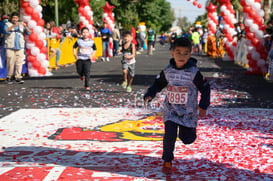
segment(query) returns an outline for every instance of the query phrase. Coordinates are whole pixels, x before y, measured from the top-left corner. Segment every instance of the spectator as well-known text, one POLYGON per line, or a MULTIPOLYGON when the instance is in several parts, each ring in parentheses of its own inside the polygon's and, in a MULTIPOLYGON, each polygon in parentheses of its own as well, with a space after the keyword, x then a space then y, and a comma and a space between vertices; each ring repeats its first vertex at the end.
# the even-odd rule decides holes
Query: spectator
POLYGON ((8 16, 5 14, 3 14, 1 18, 2 18, 2 21, 0 21, 0 47, 3 46, 4 46, 4 36, 5 34, 4 27, 6 23, 7 21, 8 23, 8 16))
POLYGON ((23 83, 21 72, 22 74, 22 67, 24 60, 25 56, 24 53, 25 45, 24 34, 29 35, 32 31, 27 27, 25 23, 19 22, 19 13, 15 12, 13 12, 11 16, 11 22, 7 22, 4 27, 5 39, 6 56, 7 60, 7 82, 8 84, 12 84, 12 77, 15 72, 15 76, 16 82, 17 82, 21 84, 23 83))
POLYGON ((200 35, 197 30, 198 29, 194 29, 192 35, 192 39, 194 47, 194 53, 195 53, 199 54, 200 52, 200 35))
POLYGON ((117 56, 118 54, 118 52, 117 52, 119 48, 120 34, 120 32, 118 28, 117 27, 116 25, 112 31, 113 45, 114 45, 113 50, 113 56, 117 56))
POLYGON ((56 43, 56 40, 61 38, 61 35, 59 33, 59 29, 55 26, 55 22, 53 21, 46 23, 45 32, 47 40, 48 38, 47 45, 50 52, 48 60, 52 59, 56 54, 56 66, 59 67, 60 53, 61 53, 59 48, 55 47, 52 46, 55 41, 56 43))
POLYGON ((109 61, 109 40, 111 36, 111 32, 109 28, 107 27, 108 25, 106 21, 105 23, 104 21, 103 26, 100 31, 101 33, 102 40, 103 50, 103 55, 101 60, 103 61, 107 60, 105 61, 109 61))
POLYGON ((167 37, 166 38, 165 33, 161 33, 163 34, 160 36, 160 44, 164 47, 165 46, 165 42, 167 37))
POLYGON ((153 51, 155 38, 156 33, 155 32, 152 28, 153 27, 149 26, 149 29, 148 29, 146 37, 148 42, 148 49, 147 54, 149 55, 153 55, 153 51))
POLYGON ((138 27, 136 33, 137 48, 137 51, 142 51, 143 49, 143 44, 144 40, 142 38, 141 31, 140 27, 138 27))
POLYGON ((177 36, 177 35, 176 31, 173 30, 170 36, 170 50, 174 49, 173 48, 174 42, 176 40, 177 36))

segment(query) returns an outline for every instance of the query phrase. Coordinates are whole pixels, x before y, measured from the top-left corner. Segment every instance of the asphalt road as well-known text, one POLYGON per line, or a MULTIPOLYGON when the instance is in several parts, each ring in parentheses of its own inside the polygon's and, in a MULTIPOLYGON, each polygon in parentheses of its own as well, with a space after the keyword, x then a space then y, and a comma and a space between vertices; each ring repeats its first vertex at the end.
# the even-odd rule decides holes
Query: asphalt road
MULTIPOLYGON (((136 67, 136 76, 133 83, 133 92, 127 93, 120 85, 122 81, 120 57, 111 58, 111 62, 102 62, 98 61, 92 65, 91 72, 91 90, 86 91, 76 72, 75 65, 70 65, 53 71, 53 76, 47 77, 25 77, 25 83, 8 85, 5 81, 0 82, 0 118, 13 112, 19 109, 37 108, 41 109, 45 108, 60 107, 117 107, 136 107, 136 101, 142 100, 142 95, 150 84, 151 85, 155 77, 168 63, 171 57, 168 46, 163 47, 157 44, 153 56, 147 56, 145 51, 136 57, 137 62, 136 67)), ((273 108, 273 84, 264 80, 262 76, 256 75, 245 75, 246 69, 238 65, 231 61, 223 61, 220 59, 213 59, 203 55, 193 56, 198 59, 198 66, 203 74, 210 82, 212 90, 213 107, 273 108)))

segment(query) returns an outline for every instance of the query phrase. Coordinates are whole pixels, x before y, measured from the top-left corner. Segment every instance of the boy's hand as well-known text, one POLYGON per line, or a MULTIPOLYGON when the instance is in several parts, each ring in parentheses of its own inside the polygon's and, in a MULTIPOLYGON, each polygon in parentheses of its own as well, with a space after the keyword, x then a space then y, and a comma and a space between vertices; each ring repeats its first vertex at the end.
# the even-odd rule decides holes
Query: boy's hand
POLYGON ((149 97, 145 97, 144 102, 144 107, 146 108, 148 104, 148 101, 149 103, 152 99, 152 97, 148 96, 149 97))
POLYGON ((199 107, 198 106, 199 114, 198 116, 201 117, 201 118, 206 116, 206 110, 199 107))

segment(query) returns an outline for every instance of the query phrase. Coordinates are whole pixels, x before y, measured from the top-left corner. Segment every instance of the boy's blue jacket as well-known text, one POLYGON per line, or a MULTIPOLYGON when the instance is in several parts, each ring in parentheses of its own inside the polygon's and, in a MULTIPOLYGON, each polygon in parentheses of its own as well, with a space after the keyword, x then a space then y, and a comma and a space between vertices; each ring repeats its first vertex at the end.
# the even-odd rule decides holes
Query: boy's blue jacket
POLYGON ((198 117, 197 112, 198 102, 198 91, 200 92, 201 96, 199 103, 199 107, 203 109, 207 109, 210 104, 210 86, 207 80, 205 80, 196 65, 197 60, 191 57, 188 62, 181 68, 177 68, 174 59, 171 59, 169 65, 166 66, 156 78, 152 86, 148 90, 144 96, 144 100, 147 96, 154 98, 158 92, 160 92, 163 88, 167 88, 167 93, 166 97, 164 101, 163 110, 163 118, 164 122, 168 121, 172 121, 180 125, 187 127, 196 127, 198 117))

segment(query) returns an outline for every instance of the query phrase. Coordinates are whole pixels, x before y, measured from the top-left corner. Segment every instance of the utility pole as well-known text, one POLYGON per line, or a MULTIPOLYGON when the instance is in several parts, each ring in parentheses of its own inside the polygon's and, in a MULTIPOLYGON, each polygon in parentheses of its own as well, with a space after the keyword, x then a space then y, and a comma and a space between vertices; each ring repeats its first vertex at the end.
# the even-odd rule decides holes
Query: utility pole
POLYGON ((59 20, 58 7, 58 0, 55 0, 55 20, 57 28, 59 25, 59 20))

